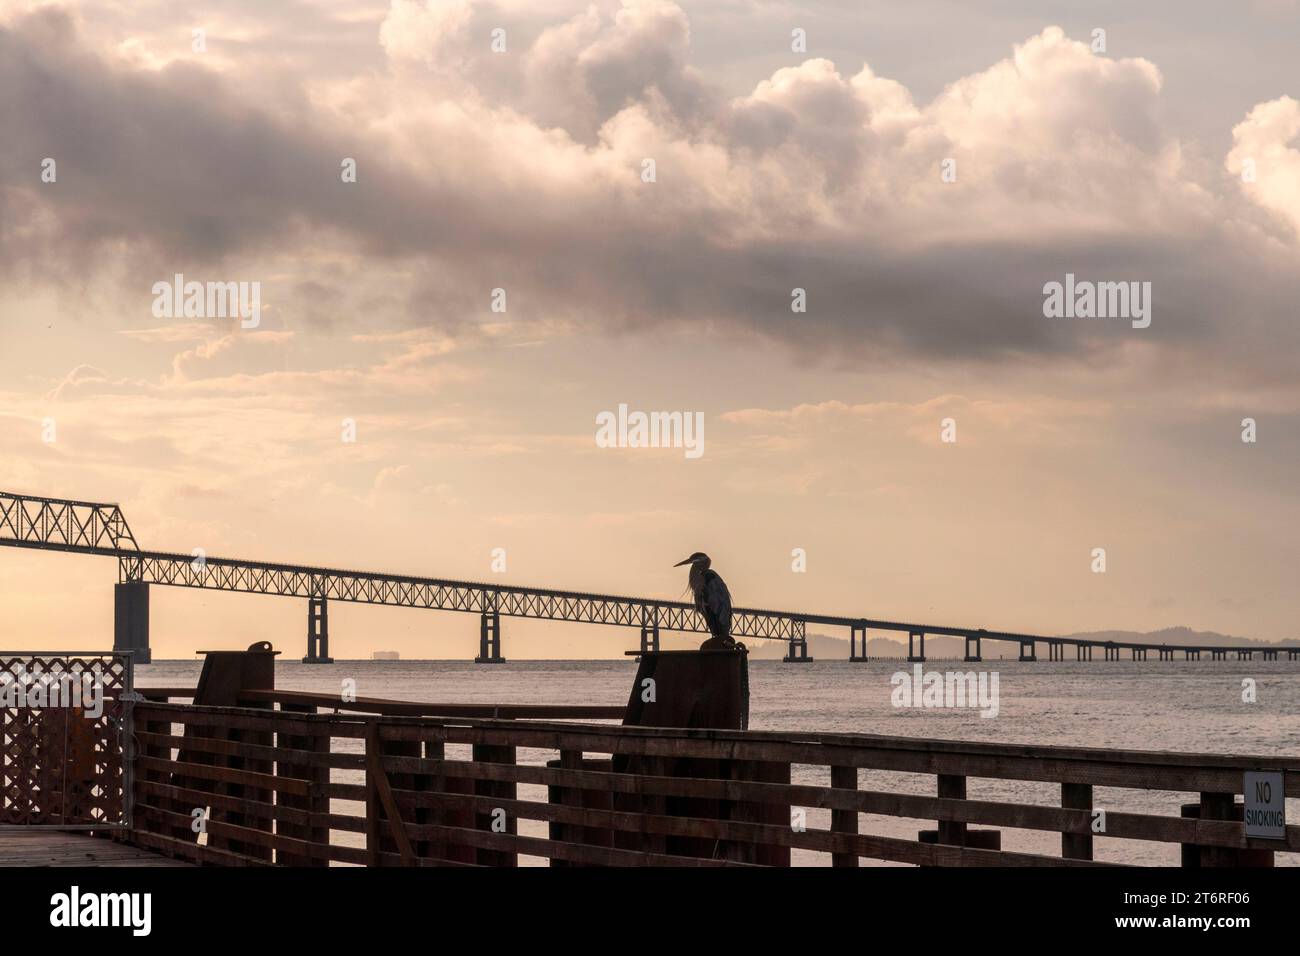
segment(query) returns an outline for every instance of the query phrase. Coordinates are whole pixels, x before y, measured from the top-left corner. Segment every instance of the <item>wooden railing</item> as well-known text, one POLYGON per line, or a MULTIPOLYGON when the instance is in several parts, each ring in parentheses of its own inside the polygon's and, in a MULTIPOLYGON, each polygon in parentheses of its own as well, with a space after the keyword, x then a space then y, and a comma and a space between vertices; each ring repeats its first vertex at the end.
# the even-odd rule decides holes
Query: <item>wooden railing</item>
POLYGON ((218 864, 517 865, 520 856, 541 858, 553 865, 789 865, 791 850, 808 851, 840 866, 856 866, 862 858, 918 865, 1093 865, 1094 836, 1182 845, 1185 865, 1271 864, 1273 852, 1300 853, 1300 827, 1288 826, 1284 840, 1246 840, 1233 795, 1242 793, 1244 770, 1281 770, 1287 796, 1300 796, 1300 758, 1236 757, 988 744, 865 735, 669 729, 526 719, 528 707, 506 720, 431 713, 440 705, 415 705, 421 713, 317 714, 320 706, 364 708, 316 695, 264 690, 249 695, 249 707, 199 707, 154 701, 135 705, 136 762, 133 842, 198 861, 218 864), (967 799, 968 777, 1059 784, 1060 805, 967 799), (1094 786, 1165 792, 1174 814, 1123 812, 1094 805, 1094 786), (1061 855, 1002 850, 998 831, 968 829, 973 825, 1059 833, 1061 855), (932 775, 935 795, 863 789, 862 770, 932 775), (860 832, 861 814, 936 821, 937 829, 919 839, 860 832), (1179 814, 1177 793, 1197 793, 1199 817, 1179 814), (1104 830, 1097 832, 1098 810, 1104 810, 1104 830))

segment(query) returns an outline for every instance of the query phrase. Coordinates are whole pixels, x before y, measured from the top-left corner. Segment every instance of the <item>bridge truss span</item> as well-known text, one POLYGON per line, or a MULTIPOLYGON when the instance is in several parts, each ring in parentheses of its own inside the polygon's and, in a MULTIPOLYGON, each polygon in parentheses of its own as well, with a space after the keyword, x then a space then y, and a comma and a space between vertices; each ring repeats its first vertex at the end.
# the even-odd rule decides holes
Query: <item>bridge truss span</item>
MULTIPOLYGON (((138 583, 474 613, 501 616, 644 628, 651 631, 708 632, 706 623, 691 604, 641 598, 321 568, 159 552, 139 552, 119 556, 119 580, 124 583, 138 583)), ((804 618, 789 612, 737 609, 733 614, 733 636, 798 641, 804 639, 804 618)))
MULTIPOLYGON (((328 604, 337 601, 474 613, 480 614, 480 662, 501 662, 501 616, 639 628, 641 651, 658 650, 660 632, 708 633, 707 625, 691 603, 656 599, 252 561, 141 550, 117 505, 0 492, 0 545, 110 556, 120 562, 115 607, 115 651, 136 653, 136 662, 149 662, 148 587, 156 585, 294 597, 308 601, 307 662, 328 662, 328 604)), ((1088 636, 1062 637, 798 612, 740 608, 733 610, 732 635, 738 638, 788 641, 788 662, 808 662, 807 628, 810 624, 849 630, 849 660, 866 662, 869 630, 908 634, 908 660, 924 662, 926 635, 964 639, 966 662, 982 662, 985 640, 1018 646, 1018 661, 1037 661, 1037 651, 1046 645, 1049 661, 1064 661, 1071 646, 1077 661, 1092 661, 1094 649, 1101 648, 1103 660, 1118 660, 1123 649, 1133 661, 1145 661, 1153 650, 1159 660, 1185 659, 1247 660, 1259 653, 1263 660, 1300 660, 1300 646, 1177 646, 1106 640, 1088 636)))
POLYGON ((117 555, 125 551, 139 551, 134 537, 118 505, 38 497, 0 492, 0 544, 12 546, 108 555, 117 555))

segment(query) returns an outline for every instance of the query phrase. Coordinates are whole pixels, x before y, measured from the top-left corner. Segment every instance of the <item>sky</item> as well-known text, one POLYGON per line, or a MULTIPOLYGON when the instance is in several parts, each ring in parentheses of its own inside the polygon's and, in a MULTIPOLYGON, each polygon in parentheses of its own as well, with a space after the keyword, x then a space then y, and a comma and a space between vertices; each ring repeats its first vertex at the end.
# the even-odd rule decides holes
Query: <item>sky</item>
MULTIPOLYGON (((474 2, 470 0, 0 3, 0 490, 120 503, 142 548, 682 599, 687 554, 708 551, 739 605, 1049 634, 1183 625, 1264 640, 1296 639, 1300 438, 1300 78, 1294 59, 1300 3, 1058 3, 474 2), (597 417, 620 407, 703 417, 703 452, 599 443, 597 417), (1067 279, 1147 288, 1148 318, 1048 316, 1046 289, 1067 279), (257 284, 257 317, 160 306, 158 288, 184 281, 257 284)), ((0 626, 11 649, 110 647, 115 568, 111 559, 0 549, 0 626)), ((306 607, 297 600, 152 588, 154 657, 270 640, 292 657, 302 653, 306 607)), ((471 657, 478 647, 473 615, 332 605, 334 656, 471 657)), ((506 657, 614 657, 636 644, 631 630, 505 620, 506 657)))

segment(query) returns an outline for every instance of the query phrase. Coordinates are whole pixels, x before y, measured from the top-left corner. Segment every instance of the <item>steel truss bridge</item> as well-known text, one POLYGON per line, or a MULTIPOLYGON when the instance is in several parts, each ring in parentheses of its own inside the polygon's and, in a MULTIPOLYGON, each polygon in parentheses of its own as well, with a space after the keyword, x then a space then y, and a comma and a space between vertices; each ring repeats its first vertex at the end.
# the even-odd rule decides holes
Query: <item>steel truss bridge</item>
MULTIPOLYGON (((331 600, 480 614, 480 650, 476 662, 501 663, 501 616, 640 628, 640 650, 658 650, 660 632, 708 633, 706 624, 691 604, 675 601, 285 564, 140 549, 118 505, 0 492, 0 545, 115 557, 120 568, 115 598, 115 651, 135 651, 137 661, 149 661, 148 587, 157 585, 296 597, 308 601, 307 653, 303 662, 329 663, 328 604, 331 600)), ((1199 659, 1204 652, 1213 660, 1260 655, 1265 659, 1300 660, 1300 645, 1260 648, 1202 645, 1166 645, 1104 641, 798 612, 742 608, 733 610, 732 634, 736 637, 787 641, 787 662, 809 662, 806 637, 809 624, 849 629, 851 661, 865 661, 868 630, 908 633, 910 661, 924 661, 927 634, 964 638, 966 662, 982 660, 984 640, 1018 644, 1020 661, 1038 660, 1037 647, 1046 644, 1049 660, 1064 660, 1066 647, 1074 647, 1076 660, 1093 660, 1093 651, 1100 646, 1105 660, 1119 660, 1121 650, 1129 650, 1132 660, 1144 660, 1154 650, 1160 660, 1199 659)))

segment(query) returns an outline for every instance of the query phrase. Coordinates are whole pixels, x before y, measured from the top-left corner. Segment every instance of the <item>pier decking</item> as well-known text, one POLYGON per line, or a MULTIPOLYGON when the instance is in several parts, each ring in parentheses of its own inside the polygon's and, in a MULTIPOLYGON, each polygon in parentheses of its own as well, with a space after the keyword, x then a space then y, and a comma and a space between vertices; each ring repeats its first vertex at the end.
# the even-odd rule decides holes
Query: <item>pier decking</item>
POLYGON ((152 852, 144 848, 80 833, 46 829, 4 828, 0 829, 0 867, 190 867, 191 863, 152 852))

